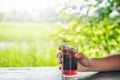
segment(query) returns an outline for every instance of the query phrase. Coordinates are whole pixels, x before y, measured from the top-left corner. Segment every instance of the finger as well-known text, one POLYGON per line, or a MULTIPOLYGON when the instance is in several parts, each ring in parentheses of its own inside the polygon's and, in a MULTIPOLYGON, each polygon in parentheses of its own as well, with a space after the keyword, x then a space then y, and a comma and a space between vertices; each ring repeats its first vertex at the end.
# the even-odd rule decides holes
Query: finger
POLYGON ((57 58, 62 58, 62 54, 60 53, 58 53, 57 56, 57 58))
POLYGON ((60 58, 58 61, 59 64, 62 64, 62 60, 60 58))
POLYGON ((81 53, 76 53, 75 56, 78 60, 77 60, 81 65, 86 67, 90 66, 90 59, 86 57, 86 56, 81 53))
POLYGON ((74 49, 72 48, 68 50, 68 55, 69 53, 72 57, 73 56, 77 53, 79 53, 74 49))
POLYGON ((59 69, 60 70, 63 68, 60 66, 59 69))
POLYGON ((61 51, 64 52, 70 49, 68 48, 70 47, 68 47, 64 45, 61 45, 57 48, 61 51))
POLYGON ((76 53, 75 56, 77 59, 80 59, 84 57, 85 56, 81 53, 76 53))

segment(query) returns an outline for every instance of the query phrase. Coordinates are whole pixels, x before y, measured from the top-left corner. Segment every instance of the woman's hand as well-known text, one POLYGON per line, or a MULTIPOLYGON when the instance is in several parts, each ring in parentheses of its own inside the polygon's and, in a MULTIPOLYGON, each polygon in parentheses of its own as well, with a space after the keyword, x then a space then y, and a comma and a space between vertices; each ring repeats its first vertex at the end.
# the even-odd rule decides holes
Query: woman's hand
MULTIPOLYGON (((77 70, 80 71, 89 71, 89 70, 91 67, 91 60, 84 55, 82 54, 84 53, 80 53, 76 52, 75 55, 76 60, 77 58, 77 70)), ((58 59, 58 63, 61 64, 62 64, 62 53, 63 53, 65 52, 61 51, 60 47, 59 49, 61 52, 57 54, 58 59)), ((64 51, 67 51, 68 49, 69 48, 64 48, 64 51)), ((61 67, 60 68, 61 70, 61 67)))

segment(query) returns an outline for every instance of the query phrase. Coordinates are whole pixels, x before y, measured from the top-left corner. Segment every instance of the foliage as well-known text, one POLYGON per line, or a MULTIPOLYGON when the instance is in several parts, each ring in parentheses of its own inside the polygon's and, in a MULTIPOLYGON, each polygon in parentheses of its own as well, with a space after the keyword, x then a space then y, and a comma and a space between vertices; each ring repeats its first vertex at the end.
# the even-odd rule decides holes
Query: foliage
MULTIPOLYGON (((76 44, 75 43, 80 45, 80 51, 84 53, 89 57, 100 57, 105 56, 111 54, 120 53, 120 19, 120 15, 116 15, 110 16, 113 11, 117 11, 119 14, 119 1, 117 0, 105 0, 107 1, 101 0, 96 0, 97 3, 95 4, 87 4, 86 7, 88 7, 87 12, 83 14, 78 14, 74 13, 72 14, 66 13, 66 10, 70 8, 70 6, 68 3, 68 7, 64 8, 62 11, 62 15, 66 14, 69 18, 70 17, 68 22, 67 25, 63 26, 65 25, 60 25, 60 28, 51 36, 53 37, 55 41, 59 40, 63 43, 65 42, 72 43, 76 44), (91 8, 92 7, 96 8, 96 14, 91 16, 88 14, 91 8), (100 6, 104 1, 106 5, 104 6, 100 6), (67 26, 67 29, 66 27, 67 26)), ((88 0, 86 0, 87 3, 88 0)))
POLYGON ((113 13, 113 17, 116 13, 117 15, 120 19, 120 8, 119 10, 120 5, 120 1, 118 0, 103 0, 105 1, 101 0, 96 0, 97 4, 94 6, 97 7, 96 14, 97 14, 97 18, 100 20, 104 20, 103 19, 111 17, 110 15, 113 13), (104 6, 101 6, 101 4, 103 4, 104 2, 104 6))
POLYGON ((100 57, 105 56, 111 53, 112 54, 119 52, 120 54, 120 36, 119 38, 120 34, 120 25, 116 23, 113 24, 111 21, 106 19, 107 20, 104 20, 96 24, 97 23, 92 23, 92 25, 88 22, 85 20, 79 22, 78 20, 74 20, 70 21, 69 26, 68 24, 68 28, 60 28, 51 36, 53 36, 55 41, 60 40, 61 42, 65 42, 79 44, 80 48, 80 51, 86 54, 87 56, 92 57, 100 57))

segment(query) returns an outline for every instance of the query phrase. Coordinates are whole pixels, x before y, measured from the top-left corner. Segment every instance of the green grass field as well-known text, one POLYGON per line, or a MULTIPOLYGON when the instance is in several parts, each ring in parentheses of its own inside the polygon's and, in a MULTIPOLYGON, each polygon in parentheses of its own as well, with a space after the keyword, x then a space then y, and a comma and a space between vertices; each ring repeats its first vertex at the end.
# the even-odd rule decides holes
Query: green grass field
POLYGON ((55 33, 54 32, 57 27, 57 25, 56 24, 42 23, 0 23, 0 67, 15 67, 32 66, 54 66, 58 65, 56 56, 57 50, 57 45, 55 45, 50 36, 51 33, 55 33))

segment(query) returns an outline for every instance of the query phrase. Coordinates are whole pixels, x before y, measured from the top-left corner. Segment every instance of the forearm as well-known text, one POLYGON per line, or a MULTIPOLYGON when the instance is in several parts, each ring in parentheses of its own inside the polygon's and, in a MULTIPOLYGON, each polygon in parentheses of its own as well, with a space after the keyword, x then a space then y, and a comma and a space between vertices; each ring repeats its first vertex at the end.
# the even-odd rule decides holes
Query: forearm
POLYGON ((120 70, 120 55, 113 55, 111 56, 110 56, 102 58, 95 58, 91 59, 91 68, 90 66, 89 71, 111 71, 120 70))

